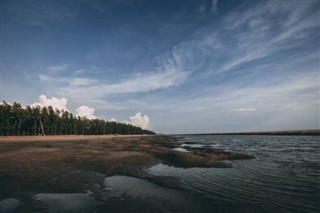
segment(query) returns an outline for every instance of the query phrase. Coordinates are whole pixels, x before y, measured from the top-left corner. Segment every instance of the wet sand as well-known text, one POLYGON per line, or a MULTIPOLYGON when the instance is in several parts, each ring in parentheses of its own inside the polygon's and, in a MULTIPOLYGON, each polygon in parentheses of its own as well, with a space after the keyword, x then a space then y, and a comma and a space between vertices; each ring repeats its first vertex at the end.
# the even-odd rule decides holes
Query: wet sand
POLYGON ((187 147, 187 152, 176 151, 174 148, 178 148, 182 143, 175 138, 167 136, 37 136, 17 137, 0 137, 0 175, 1 191, 0 200, 13 196, 19 193, 82 193, 87 191, 98 192, 104 190, 103 183, 104 178, 108 176, 118 175, 122 175, 140 178, 164 187, 179 189, 181 188, 181 184, 179 180, 174 178, 157 176, 152 176, 148 173, 147 169, 157 164, 161 163, 177 167, 189 168, 192 167, 223 167, 222 160, 237 160, 254 158, 252 156, 244 154, 231 152, 226 152, 222 150, 205 147, 201 149, 197 148, 187 147))

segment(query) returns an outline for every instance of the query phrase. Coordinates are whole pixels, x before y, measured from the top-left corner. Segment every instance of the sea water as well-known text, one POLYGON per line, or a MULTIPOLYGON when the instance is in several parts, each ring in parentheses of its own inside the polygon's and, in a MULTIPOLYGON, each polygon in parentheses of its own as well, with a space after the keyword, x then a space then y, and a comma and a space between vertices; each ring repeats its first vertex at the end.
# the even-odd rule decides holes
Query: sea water
POLYGON ((319 136, 233 136, 222 135, 220 136, 208 135, 188 135, 179 139, 183 142, 194 142, 196 146, 209 145, 229 151, 233 151, 251 154, 255 156, 255 159, 246 160, 232 161, 232 168, 202 168, 180 169, 160 164, 150 169, 151 173, 155 175, 163 175, 174 176, 182 178, 189 191, 208 202, 204 202, 211 207, 212 212, 320 212, 320 140, 319 136))

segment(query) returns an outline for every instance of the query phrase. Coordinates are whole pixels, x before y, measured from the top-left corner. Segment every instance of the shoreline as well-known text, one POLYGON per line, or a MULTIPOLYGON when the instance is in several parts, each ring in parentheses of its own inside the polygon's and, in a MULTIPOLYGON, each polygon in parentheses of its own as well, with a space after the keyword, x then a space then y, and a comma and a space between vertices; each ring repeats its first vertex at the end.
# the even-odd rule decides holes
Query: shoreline
POLYGON ((102 189, 96 186, 103 184, 103 178, 118 175, 122 175, 133 177, 140 178, 164 187, 178 189, 183 189, 180 179, 172 177, 158 176, 154 176, 148 173, 148 168, 160 164, 183 168, 202 167, 206 168, 213 167, 225 167, 222 162, 225 160, 235 160, 250 159, 254 156, 240 153, 223 151, 219 149, 207 148, 202 149, 189 147, 187 152, 180 152, 173 149, 183 144, 177 138, 169 136, 128 135, 122 136, 111 136, 41 136, 1 138, 0 148, 0 181, 2 185, 0 200, 22 193, 32 194, 37 193, 82 193, 88 190, 95 192, 102 189))

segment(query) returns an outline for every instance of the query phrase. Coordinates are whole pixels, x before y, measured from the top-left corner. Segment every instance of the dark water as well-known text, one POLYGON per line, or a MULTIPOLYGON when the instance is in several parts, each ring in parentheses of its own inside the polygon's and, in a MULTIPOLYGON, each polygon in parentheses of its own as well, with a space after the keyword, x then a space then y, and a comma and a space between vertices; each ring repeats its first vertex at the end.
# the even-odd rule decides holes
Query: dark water
POLYGON ((188 189, 203 198, 210 201, 213 212, 320 212, 320 143, 319 136, 186 136, 182 140, 188 142, 195 142, 229 150, 253 154, 256 159, 237 161, 232 161, 233 168, 222 169, 216 168, 204 169, 200 168, 184 169, 178 169, 161 165, 156 166, 151 169, 152 173, 156 175, 165 175, 182 177, 188 189))
MULTIPOLYGON (((149 173, 156 176, 167 176, 181 178, 183 185, 183 190, 170 189, 138 178, 123 176, 116 176, 106 177, 104 183, 104 190, 98 193, 89 191, 85 193, 71 194, 38 194, 31 197, 27 207, 35 212, 320 212, 320 145, 319 136, 183 136, 178 138, 183 142, 196 142, 192 146, 200 147, 204 145, 220 148, 230 151, 235 151, 254 155, 256 159, 223 162, 231 168, 198 168, 182 169, 160 164, 148 169, 149 173)), ((16 207, 24 212, 19 203, 27 202, 11 198, 0 201, 1 212, 13 212, 16 207)))

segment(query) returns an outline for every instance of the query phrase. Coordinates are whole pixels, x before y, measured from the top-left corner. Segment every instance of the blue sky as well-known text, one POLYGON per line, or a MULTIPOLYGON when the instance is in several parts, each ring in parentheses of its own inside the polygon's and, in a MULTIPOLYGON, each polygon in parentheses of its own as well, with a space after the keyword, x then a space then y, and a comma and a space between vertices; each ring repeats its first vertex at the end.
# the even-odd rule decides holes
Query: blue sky
POLYGON ((168 133, 194 133, 269 130, 308 129, 320 128, 320 63, 320 1, 295 1, 190 1, 142 1, 6 1, 1 1, 1 99, 10 102, 16 101, 28 106, 37 101, 47 101, 51 103, 67 102, 67 109, 76 114, 79 105, 87 107, 92 115, 105 119, 127 120, 131 115, 131 120, 148 118, 147 128, 157 132, 168 133))

